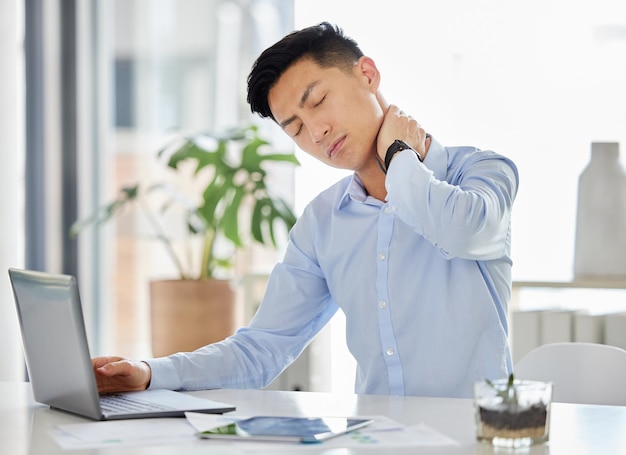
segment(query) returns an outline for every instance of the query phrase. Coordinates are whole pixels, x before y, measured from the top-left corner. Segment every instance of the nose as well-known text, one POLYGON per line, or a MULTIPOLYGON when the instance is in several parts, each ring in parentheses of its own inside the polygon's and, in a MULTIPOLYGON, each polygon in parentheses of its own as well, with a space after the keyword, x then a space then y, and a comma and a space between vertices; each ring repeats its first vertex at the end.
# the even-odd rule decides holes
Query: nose
POLYGON ((330 128, 328 124, 324 122, 315 121, 311 121, 308 126, 309 131, 311 138, 314 143, 321 143, 324 139, 330 132, 330 128))

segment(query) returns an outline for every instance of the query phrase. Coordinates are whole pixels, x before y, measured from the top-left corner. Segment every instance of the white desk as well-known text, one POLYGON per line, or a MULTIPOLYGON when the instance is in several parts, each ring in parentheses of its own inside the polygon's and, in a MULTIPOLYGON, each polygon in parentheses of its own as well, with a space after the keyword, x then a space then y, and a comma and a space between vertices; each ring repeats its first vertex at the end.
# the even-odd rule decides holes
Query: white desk
MULTIPOLYGON (((461 447, 417 448, 402 450, 393 449, 394 455, 407 454, 476 454, 509 453, 564 455, 577 454, 611 455, 626 454, 626 407, 581 405, 553 403, 550 442, 527 450, 494 449, 475 440, 472 400, 411 397, 396 397, 361 395, 338 395, 317 393, 245 390, 214 390, 194 393, 212 399, 236 404, 238 410, 230 414, 319 415, 385 415, 398 422, 409 425, 423 423, 460 442, 461 447)), ((191 441, 188 446, 155 446, 93 450, 76 450, 64 452, 48 434, 48 430, 55 425, 89 421, 33 402, 29 384, 0 382, 0 454, 23 455, 49 455, 62 453, 74 455, 95 454, 149 454, 168 455, 223 454, 244 453, 234 448, 211 446, 212 441, 191 441)), ((311 451, 310 445, 304 454, 347 455, 357 452, 345 449, 326 450, 322 443, 317 451, 311 451)), ((370 448, 359 452, 370 455, 385 453, 370 448)), ((293 454, 303 453, 294 445, 293 454)))

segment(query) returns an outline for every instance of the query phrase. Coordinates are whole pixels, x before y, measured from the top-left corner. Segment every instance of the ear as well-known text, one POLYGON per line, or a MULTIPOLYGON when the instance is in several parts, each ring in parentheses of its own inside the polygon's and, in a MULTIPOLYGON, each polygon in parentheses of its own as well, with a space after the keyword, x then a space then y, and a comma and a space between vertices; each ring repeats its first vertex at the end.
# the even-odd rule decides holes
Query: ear
POLYGON ((366 56, 362 56, 358 61, 354 67, 355 75, 362 78, 367 84, 370 88, 373 94, 378 90, 380 83, 380 74, 373 59, 366 56))

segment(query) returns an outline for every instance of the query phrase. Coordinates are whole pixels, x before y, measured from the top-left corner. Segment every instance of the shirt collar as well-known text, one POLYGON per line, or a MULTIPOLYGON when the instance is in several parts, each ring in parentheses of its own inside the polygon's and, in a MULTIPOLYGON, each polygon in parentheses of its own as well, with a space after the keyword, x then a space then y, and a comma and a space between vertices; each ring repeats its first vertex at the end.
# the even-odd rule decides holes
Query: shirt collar
POLYGON ((337 207, 339 210, 346 206, 352 199, 357 202, 364 203, 368 196, 362 183, 362 182, 356 173, 353 173, 343 194, 339 200, 337 207))

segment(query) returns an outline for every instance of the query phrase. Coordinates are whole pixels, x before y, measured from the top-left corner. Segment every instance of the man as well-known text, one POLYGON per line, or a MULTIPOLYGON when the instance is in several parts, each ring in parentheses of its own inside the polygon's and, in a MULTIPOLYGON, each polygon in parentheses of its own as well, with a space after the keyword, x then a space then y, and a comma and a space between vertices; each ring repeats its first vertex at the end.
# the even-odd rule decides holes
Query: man
POLYGON ((475 380, 506 377, 511 370, 506 317, 511 284, 510 214, 519 183, 515 165, 505 157, 471 147, 443 147, 411 117, 385 100, 379 89, 381 76, 373 60, 362 53, 357 44, 337 28, 325 23, 290 34, 261 54, 248 77, 248 98, 252 111, 273 119, 301 149, 328 165, 355 172, 320 194, 306 208, 291 233, 284 259, 272 272, 263 302, 251 323, 226 340, 194 351, 142 362, 116 357, 95 358, 94 365, 100 391, 146 389, 260 388, 268 384, 289 365, 340 308, 346 315, 347 345, 357 361, 356 393, 468 397, 475 380))

